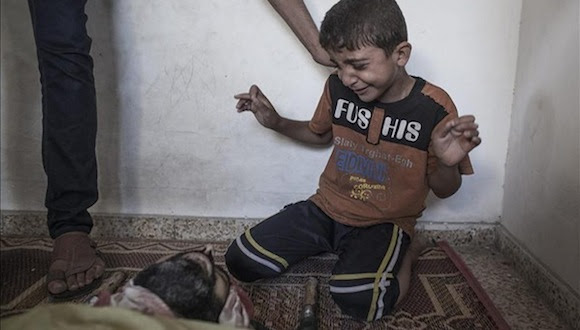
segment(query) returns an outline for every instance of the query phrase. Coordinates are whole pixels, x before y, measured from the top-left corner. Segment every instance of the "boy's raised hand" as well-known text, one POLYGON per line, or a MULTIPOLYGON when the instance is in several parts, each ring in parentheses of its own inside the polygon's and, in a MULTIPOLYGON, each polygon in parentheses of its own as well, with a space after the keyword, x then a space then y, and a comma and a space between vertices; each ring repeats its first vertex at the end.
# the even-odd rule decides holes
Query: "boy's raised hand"
POLYGON ((448 166, 455 166, 473 149, 481 143, 481 139, 479 136, 478 126, 475 122, 475 117, 471 115, 466 115, 454 119, 450 121, 445 125, 437 128, 433 131, 432 136, 433 149, 435 154, 440 160, 444 164, 448 166))
POLYGON ((276 129, 281 119, 280 115, 276 111, 268 99, 256 85, 252 85, 248 93, 241 93, 234 96, 235 99, 238 99, 236 106, 238 112, 249 111, 253 113, 260 124, 267 128, 276 129))

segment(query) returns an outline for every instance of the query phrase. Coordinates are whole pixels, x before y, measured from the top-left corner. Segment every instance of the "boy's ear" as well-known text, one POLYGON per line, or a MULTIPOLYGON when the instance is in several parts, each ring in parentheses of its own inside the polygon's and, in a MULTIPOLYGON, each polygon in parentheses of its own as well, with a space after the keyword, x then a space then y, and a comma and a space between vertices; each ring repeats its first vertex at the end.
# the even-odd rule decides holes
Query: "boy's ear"
POLYGON ((404 41, 397 45, 393 53, 394 58, 398 66, 405 66, 409 60, 410 58, 412 47, 410 43, 406 41, 404 41))

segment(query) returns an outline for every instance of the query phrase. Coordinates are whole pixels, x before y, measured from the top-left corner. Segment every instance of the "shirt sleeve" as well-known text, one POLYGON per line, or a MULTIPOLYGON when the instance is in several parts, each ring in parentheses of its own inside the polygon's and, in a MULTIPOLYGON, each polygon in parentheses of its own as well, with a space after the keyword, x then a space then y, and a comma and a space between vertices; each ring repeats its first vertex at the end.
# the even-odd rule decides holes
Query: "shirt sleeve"
POLYGON ((320 98, 319 102, 313 116, 309 123, 309 127, 311 131, 317 134, 322 134, 327 132, 332 129, 332 116, 331 109, 332 103, 330 95, 329 80, 327 80, 322 94, 320 98))

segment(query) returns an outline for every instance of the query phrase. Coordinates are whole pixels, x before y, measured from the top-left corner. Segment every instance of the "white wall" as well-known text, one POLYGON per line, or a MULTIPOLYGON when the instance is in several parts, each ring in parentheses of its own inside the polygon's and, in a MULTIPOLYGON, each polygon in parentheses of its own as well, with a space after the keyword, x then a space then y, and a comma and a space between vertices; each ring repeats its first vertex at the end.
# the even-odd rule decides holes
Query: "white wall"
POLYGON ((580 293, 580 206, 580 111, 579 2, 575 0, 544 1, 540 0, 526 0, 523 5, 517 75, 505 180, 505 196, 502 221, 505 227, 551 270, 569 284, 576 292, 580 293))
MULTIPOLYGON (((89 30, 92 37, 99 110, 98 150, 101 200, 92 208, 93 212, 237 217, 265 217, 290 202, 309 197, 314 192, 330 151, 305 148, 260 127, 250 114, 236 114, 232 95, 246 90, 251 83, 258 83, 283 115, 297 119, 309 119, 316 104, 329 70, 316 65, 291 32, 266 1, 246 1, 234 0, 204 1, 100 0, 88 2, 89 30)), ((454 99, 461 113, 476 114, 484 143, 471 154, 477 175, 465 178, 461 191, 444 202, 430 197, 429 208, 421 220, 439 222, 497 222, 500 217, 503 194, 503 184, 517 54, 517 43, 521 1, 481 0, 467 4, 459 0, 407 0, 400 3, 407 18, 413 50, 409 71, 445 88, 454 99)), ((1 208, 7 210, 42 210, 45 184, 40 158, 40 97, 35 55, 26 0, 2 0, 1 95, 1 208)), ((318 23, 336 0, 306 0, 318 23)))

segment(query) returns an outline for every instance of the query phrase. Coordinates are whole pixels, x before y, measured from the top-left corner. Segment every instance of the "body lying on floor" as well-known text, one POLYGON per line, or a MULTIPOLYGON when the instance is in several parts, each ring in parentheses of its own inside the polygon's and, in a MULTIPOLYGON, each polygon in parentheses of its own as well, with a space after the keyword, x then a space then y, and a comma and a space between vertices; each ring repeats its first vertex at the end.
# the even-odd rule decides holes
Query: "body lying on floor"
POLYGON ((38 329, 40 324, 45 329, 94 328, 96 323, 112 329, 219 329, 218 323, 226 328, 233 327, 251 329, 258 323, 251 320, 253 313, 253 307, 247 295, 223 269, 214 263, 211 245, 206 245, 192 251, 181 253, 161 260, 142 270, 115 293, 102 291, 87 304, 56 304, 40 306, 26 313, 2 320, 2 329, 38 329), (211 327, 207 323, 214 323, 211 327))
POLYGON ((197 330, 232 329, 232 326, 203 321, 147 315, 140 312, 124 308, 108 307, 96 308, 86 304, 61 303, 41 305, 25 313, 0 320, 0 328, 4 330, 35 330, 39 329, 52 330, 95 329, 97 325, 101 329, 113 329, 136 330, 150 329, 161 330, 197 330))

